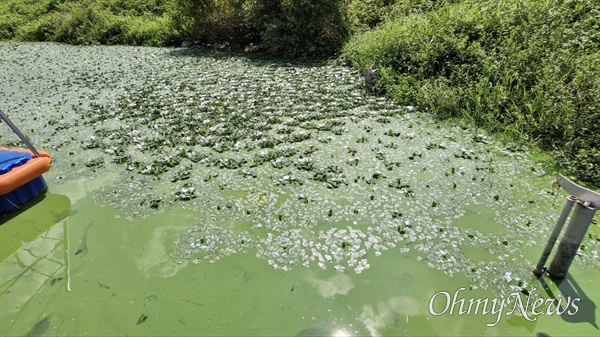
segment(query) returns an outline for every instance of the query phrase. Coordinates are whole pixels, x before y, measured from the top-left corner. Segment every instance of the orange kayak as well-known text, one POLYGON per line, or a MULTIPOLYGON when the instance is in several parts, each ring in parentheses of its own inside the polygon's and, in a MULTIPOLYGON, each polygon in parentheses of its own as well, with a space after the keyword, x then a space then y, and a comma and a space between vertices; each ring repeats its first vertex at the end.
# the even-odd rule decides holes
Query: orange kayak
POLYGON ((20 187, 41 176, 49 170, 52 160, 49 154, 43 151, 39 151, 40 157, 34 157, 31 151, 24 149, 19 149, 0 147, 0 151, 7 150, 13 152, 27 153, 33 157, 21 165, 14 167, 7 172, 0 175, 0 196, 5 195, 14 191, 20 187))

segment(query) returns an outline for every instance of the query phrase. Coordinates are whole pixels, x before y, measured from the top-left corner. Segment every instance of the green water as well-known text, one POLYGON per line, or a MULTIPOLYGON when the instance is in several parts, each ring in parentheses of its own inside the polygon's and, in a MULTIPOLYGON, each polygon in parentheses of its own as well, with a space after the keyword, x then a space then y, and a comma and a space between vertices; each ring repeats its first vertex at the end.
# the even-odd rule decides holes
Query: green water
MULTIPOLYGON (((599 332, 600 268, 598 261, 598 226, 593 223, 567 280, 556 284, 546 277, 539 281, 531 273, 567 195, 551 190, 553 175, 526 150, 452 123, 435 121, 424 114, 376 98, 363 96, 359 80, 351 70, 331 63, 304 64, 166 49, 122 47, 78 47, 50 44, 0 44, 2 87, 0 105, 38 146, 54 155, 53 169, 45 175, 50 191, 28 209, 0 218, 0 333, 4 335, 148 335, 433 336, 532 336, 543 333, 553 336, 595 336, 599 332), (533 298, 579 298, 577 314, 536 315, 532 322, 517 312, 507 315, 481 314, 432 314, 429 304, 434 294, 458 292, 462 298, 498 298, 529 291, 533 298)), ((9 130, 0 129, 2 145, 19 145, 9 130)), ((443 303, 436 302, 433 310, 443 311, 443 303)))
MULTIPOLYGON (((517 316, 504 317, 496 327, 486 327, 497 319, 492 315, 482 316, 432 315, 427 311, 430 298, 438 291, 454 292, 462 287, 470 288, 474 282, 460 273, 451 277, 415 258, 416 254, 387 252, 369 261, 371 268, 359 274, 317 268, 294 268, 287 272, 275 269, 251 254, 240 254, 223 257, 219 262, 194 265, 188 261, 178 264, 168 255, 177 236, 198 221, 195 213, 175 207, 163 213, 132 221, 115 218, 115 209, 97 207, 86 197, 71 205, 65 195, 73 187, 66 185, 55 189, 65 194, 49 193, 43 201, 3 225, 20 223, 20 217, 47 212, 44 204, 53 202, 55 207, 71 208, 72 215, 33 240, 24 242, 17 252, 1 263, 1 323, 3 335, 24 335, 43 326, 37 323, 47 319, 44 335, 293 335, 326 332, 332 335, 342 331, 350 335, 475 335, 535 335, 538 331, 553 335, 593 335, 597 330, 590 323, 597 323, 598 267, 584 270, 575 265, 570 274, 589 301, 572 323, 558 316, 540 316, 535 323, 517 316), (74 253, 86 244, 86 253, 74 253)), ((494 298, 493 292, 475 287, 464 296, 494 298)), ((471 250, 473 260, 477 261, 479 254, 471 250)), ((530 276, 527 281, 535 286, 537 281, 530 276)), ((486 255, 480 261, 486 264, 491 258, 486 255)), ((559 293, 555 284, 552 291, 559 293)))

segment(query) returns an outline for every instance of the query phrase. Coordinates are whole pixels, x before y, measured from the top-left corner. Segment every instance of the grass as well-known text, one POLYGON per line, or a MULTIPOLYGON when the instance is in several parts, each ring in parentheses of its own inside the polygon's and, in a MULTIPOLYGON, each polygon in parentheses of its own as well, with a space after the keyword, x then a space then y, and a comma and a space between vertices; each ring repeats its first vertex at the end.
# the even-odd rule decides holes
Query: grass
POLYGON ((170 14, 170 8, 167 1, 158 0, 150 1, 103 0, 93 1, 67 1, 47 0, 37 1, 27 0, 23 1, 9 0, 0 4, 0 40, 30 41, 46 41, 61 42, 73 44, 120 44, 158 46, 175 45, 181 42, 181 35, 174 20, 170 14))
POLYGON ((154 46, 179 46, 186 40, 204 44, 233 45, 237 47, 245 47, 251 43, 259 45, 263 49, 273 53, 310 56, 334 53, 339 50, 348 32, 342 13, 344 0, 306 0, 300 1, 274 0, 152 0, 148 1, 134 0, 72 0, 68 1, 52 0, 6 0, 0 3, 0 40, 63 42, 73 44, 139 45, 154 46))
POLYGON ((537 144, 554 153, 558 163, 580 180, 600 187, 600 157, 597 145, 600 140, 600 126, 592 121, 600 121, 600 80, 597 75, 600 70, 600 32, 597 18, 600 13, 600 3, 592 1, 567 1, 526 0, 522 1, 464 1, 424 12, 402 16, 389 20, 373 29, 354 36, 344 49, 344 57, 359 69, 365 69, 374 64, 381 70, 380 92, 404 104, 417 104, 441 117, 464 117, 495 132, 503 133, 509 138, 537 144))

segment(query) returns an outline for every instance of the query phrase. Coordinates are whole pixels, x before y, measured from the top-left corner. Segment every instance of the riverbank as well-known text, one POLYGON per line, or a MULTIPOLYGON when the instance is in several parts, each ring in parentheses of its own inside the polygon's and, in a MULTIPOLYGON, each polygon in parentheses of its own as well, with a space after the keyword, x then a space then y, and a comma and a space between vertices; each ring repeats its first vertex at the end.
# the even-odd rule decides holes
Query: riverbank
POLYGON ((54 0, 27 2, 12 0, 0 4, 0 40, 51 41, 78 44, 120 44, 158 46, 178 46, 184 43, 228 49, 261 50, 282 55, 334 55, 341 50, 345 60, 361 71, 374 65, 381 75, 375 91, 405 105, 417 106, 442 118, 457 117, 510 139, 539 146, 550 153, 561 170, 592 188, 600 186, 600 124, 596 123, 600 118, 600 35, 596 19, 600 14, 600 4, 596 1, 558 1, 530 0, 517 2, 475 1, 353 1, 328 1, 295 3, 191 0, 176 2, 155 0, 142 2, 109 0, 59 2, 54 0))
POLYGON ((416 104, 442 118, 459 117, 494 132, 528 144, 535 144, 550 152, 559 166, 564 170, 590 186, 600 186, 600 123, 600 45, 600 31, 597 18, 600 13, 600 4, 596 1, 529 1, 459 1, 426 12, 391 18, 373 29, 354 36, 344 48, 344 55, 356 68, 365 69, 373 65, 380 69, 379 92, 404 104, 416 104))

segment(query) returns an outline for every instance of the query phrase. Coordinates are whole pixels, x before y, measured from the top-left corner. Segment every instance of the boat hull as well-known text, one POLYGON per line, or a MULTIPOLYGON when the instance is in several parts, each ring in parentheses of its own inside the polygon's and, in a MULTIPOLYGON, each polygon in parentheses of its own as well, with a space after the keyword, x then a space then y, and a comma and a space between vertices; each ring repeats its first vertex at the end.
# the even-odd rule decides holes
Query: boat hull
POLYGON ((28 160, 23 164, 13 167, 8 171, 0 174, 0 212, 5 212, 22 204, 34 197, 47 190, 47 185, 42 175, 49 170, 52 160, 48 152, 40 151, 40 157, 34 157, 31 151, 23 149, 11 149, 0 147, 0 151, 7 151, 21 153, 27 153, 34 158, 28 160))

